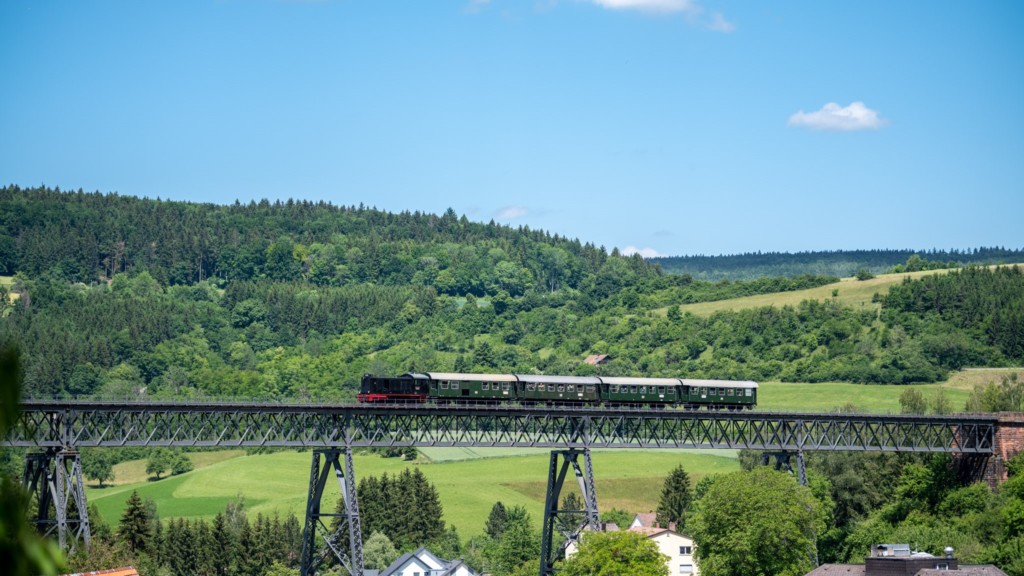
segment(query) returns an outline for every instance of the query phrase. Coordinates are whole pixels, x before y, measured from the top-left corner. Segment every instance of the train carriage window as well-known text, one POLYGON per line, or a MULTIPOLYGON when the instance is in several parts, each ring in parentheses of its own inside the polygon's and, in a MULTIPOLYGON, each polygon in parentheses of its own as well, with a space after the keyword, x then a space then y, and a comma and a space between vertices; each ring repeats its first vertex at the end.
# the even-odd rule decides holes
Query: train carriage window
POLYGON ((507 392, 508 391, 510 390, 510 384, 506 383, 505 382, 502 386, 502 390, 507 392))
POLYGON ((556 386, 553 384, 548 384, 547 387, 548 392, 555 392, 556 390, 556 386))
POLYGON ((592 385, 587 385, 586 387, 586 391, 587 393, 591 393, 595 392, 595 387, 592 385))
POLYGON ((641 386, 639 389, 639 393, 642 394, 646 394, 647 392, 647 387, 645 386, 641 386))
POLYGON ((745 396, 749 396, 748 397, 752 396, 752 389, 748 389, 745 389, 745 396))
POLYGON ((558 392, 563 392, 564 390, 564 385, 559 384, 557 388, 558 392))
POLYGON ((575 390, 575 389, 574 385, 567 385, 566 387, 566 391, 569 392, 574 392, 575 390))
POLYGON ((489 390, 490 384, 486 382, 483 382, 481 386, 481 390, 489 390))
POLYGON ((701 387, 701 394, 703 395, 707 395, 708 391, 708 388, 706 387, 701 387))
POLYGON ((451 389, 454 390, 459 390, 460 388, 460 383, 458 382, 451 382, 451 389))
POLYGON ((636 394, 637 392, 637 386, 632 386, 630 387, 630 391, 632 394, 636 394))
POLYGON ((448 389, 448 383, 447 381, 443 381, 441 382, 440 383, 440 388, 444 390, 448 389))
POLYGON ((534 392, 536 389, 536 385, 531 383, 532 384, 527 384, 526 389, 530 392, 534 392))
POLYGON ((617 393, 619 392, 619 388, 618 385, 613 385, 611 386, 610 387, 610 393, 617 393))
POLYGON ((727 389, 727 395, 730 396, 734 396, 734 390, 730 388, 731 389, 727 389))

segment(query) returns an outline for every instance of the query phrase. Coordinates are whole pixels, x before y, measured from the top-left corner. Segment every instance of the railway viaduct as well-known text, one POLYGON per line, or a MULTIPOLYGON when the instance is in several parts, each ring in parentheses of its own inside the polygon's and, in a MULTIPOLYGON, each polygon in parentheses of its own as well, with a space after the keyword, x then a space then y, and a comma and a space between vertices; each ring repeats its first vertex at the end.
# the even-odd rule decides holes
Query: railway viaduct
POLYGON ((151 446, 206 447, 291 447, 312 449, 312 454, 303 539, 302 575, 315 574, 319 566, 333 555, 353 574, 362 575, 362 546, 352 451, 356 448, 410 446, 531 447, 551 449, 547 486, 540 567, 541 576, 551 575, 567 541, 578 537, 581 530, 599 523, 590 449, 726 448, 762 450, 765 464, 771 457, 804 480, 803 453, 829 450, 936 453, 953 453, 964 481, 986 480, 994 484, 1006 479, 1005 461, 1024 450, 1024 414, 930 416, 751 412, 717 412, 585 407, 380 405, 63 401, 25 401, 18 421, 2 445, 36 449, 26 456, 24 483, 38 504, 36 523, 41 531, 55 533, 62 547, 70 549, 91 538, 78 448, 88 447, 151 446), (320 501, 333 473, 339 486, 345 511, 341 515, 322 511, 320 501), (561 510, 558 502, 566 479, 577 481, 584 499, 583 510, 561 510), (562 532, 567 516, 579 525, 573 530, 562 532), (327 529, 332 517, 341 520, 337 532, 327 529))

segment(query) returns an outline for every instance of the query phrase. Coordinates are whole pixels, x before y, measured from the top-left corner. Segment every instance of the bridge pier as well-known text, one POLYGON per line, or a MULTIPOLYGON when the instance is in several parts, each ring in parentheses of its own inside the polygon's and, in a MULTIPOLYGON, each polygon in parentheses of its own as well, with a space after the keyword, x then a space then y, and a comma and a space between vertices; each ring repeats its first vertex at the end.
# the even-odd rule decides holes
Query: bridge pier
POLYGON ((311 470, 303 535, 303 543, 300 572, 302 576, 314 576, 319 567, 333 555, 348 571, 353 576, 363 576, 362 540, 351 448, 331 448, 313 450, 311 470), (321 507, 323 492, 332 469, 338 481, 342 497, 343 512, 322 512, 321 507), (338 526, 333 530, 324 523, 325 518, 334 519, 338 526), (346 549, 342 540, 345 531, 349 541, 346 549), (323 546, 317 546, 317 534, 323 539, 323 546), (344 455, 344 468, 339 461, 344 455))
POLYGON ((590 449, 552 450, 550 457, 541 547, 540 576, 552 576, 555 572, 554 563, 564 557, 566 545, 572 541, 576 541, 584 528, 599 529, 599 521, 592 463, 590 449), (570 465, 572 467, 582 494, 584 509, 580 510, 561 509, 561 491, 570 465), (554 540, 556 530, 564 538, 556 548, 554 540), (578 459, 582 453, 585 466, 581 469, 578 459))
POLYGON ((23 484, 32 501, 37 504, 37 514, 31 521, 45 537, 56 533, 60 548, 69 553, 74 552, 81 541, 86 546, 90 545, 91 535, 79 452, 68 447, 26 454, 23 484), (49 516, 52 508, 54 517, 49 516))
POLYGON ((804 487, 808 485, 806 470, 805 459, 802 451, 799 450, 795 452, 786 451, 766 452, 762 452, 761 465, 763 466, 768 465, 773 456, 775 459, 775 470, 785 471, 796 475, 800 484, 804 487), (793 469, 791 461, 791 456, 796 456, 797 470, 793 469))

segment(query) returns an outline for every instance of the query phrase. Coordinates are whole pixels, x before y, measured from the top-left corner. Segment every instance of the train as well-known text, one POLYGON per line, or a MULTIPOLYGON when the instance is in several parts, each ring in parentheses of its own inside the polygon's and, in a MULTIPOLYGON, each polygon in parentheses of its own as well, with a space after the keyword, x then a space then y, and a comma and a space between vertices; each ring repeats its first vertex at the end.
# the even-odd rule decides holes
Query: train
POLYGON ((587 377, 573 376, 425 372, 390 376, 363 375, 357 400, 361 403, 379 404, 390 403, 503 403, 602 406, 623 406, 723 410, 748 410, 756 407, 758 384, 752 381, 594 376, 587 377))

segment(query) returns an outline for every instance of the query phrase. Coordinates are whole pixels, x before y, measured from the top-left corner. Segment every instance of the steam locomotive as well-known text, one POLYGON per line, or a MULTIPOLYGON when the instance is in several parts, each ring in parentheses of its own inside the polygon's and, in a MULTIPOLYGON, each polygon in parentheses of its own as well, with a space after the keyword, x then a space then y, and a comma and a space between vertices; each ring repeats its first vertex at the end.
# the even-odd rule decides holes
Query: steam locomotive
POLYGON ((368 374, 363 376, 358 401, 362 403, 466 403, 470 402, 485 403, 515 402, 523 404, 536 403, 553 405, 564 404, 671 407, 735 410, 752 409, 756 406, 758 384, 751 381, 708 380, 674 378, 594 377, 539 375, 450 373, 428 372, 424 373, 409 373, 395 377, 382 377, 368 374))

